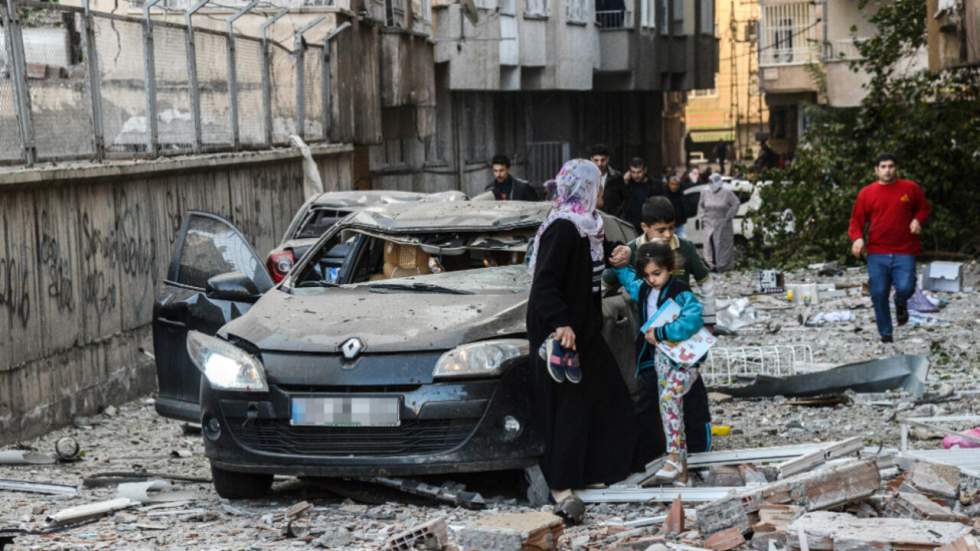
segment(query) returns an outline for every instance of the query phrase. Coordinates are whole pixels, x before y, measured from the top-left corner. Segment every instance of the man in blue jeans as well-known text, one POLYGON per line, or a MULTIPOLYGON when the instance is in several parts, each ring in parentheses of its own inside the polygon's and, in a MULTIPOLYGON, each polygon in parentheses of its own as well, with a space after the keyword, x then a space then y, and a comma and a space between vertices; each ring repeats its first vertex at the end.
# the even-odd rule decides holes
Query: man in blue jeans
POLYGON ((852 241, 852 254, 858 258, 866 251, 869 277, 869 285, 877 326, 882 342, 893 343, 893 330, 889 304, 891 288, 895 289, 894 301, 898 326, 904 325, 909 319, 907 302, 914 292, 916 284, 915 258, 921 251, 919 236, 930 212, 930 206, 918 184, 912 180, 898 179, 896 159, 892 154, 882 154, 876 159, 875 170, 878 180, 862 188, 854 205, 850 221, 849 237, 852 241), (867 243, 864 237, 867 228, 867 243))

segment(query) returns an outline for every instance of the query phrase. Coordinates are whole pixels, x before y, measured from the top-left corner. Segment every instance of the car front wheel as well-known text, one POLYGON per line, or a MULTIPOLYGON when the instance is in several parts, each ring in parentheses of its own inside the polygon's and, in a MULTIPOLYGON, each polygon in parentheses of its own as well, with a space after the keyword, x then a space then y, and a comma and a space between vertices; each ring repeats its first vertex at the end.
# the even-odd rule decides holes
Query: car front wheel
POLYGON ((214 487, 219 496, 228 499, 250 499, 263 497, 267 494, 271 487, 274 475, 270 474, 244 473, 225 470, 212 465, 211 468, 214 487))

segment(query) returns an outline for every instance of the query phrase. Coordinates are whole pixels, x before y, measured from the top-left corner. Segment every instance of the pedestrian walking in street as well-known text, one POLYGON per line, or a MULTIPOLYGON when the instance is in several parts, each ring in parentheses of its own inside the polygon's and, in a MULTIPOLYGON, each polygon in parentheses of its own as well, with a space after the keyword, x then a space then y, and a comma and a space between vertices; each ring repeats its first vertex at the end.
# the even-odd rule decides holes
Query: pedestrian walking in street
POLYGON ((667 181, 665 192, 665 197, 669 200, 673 207, 674 211, 674 222, 675 226, 673 232, 680 238, 686 237, 685 225, 689 217, 697 213, 688 213, 685 201, 685 195, 681 187, 680 179, 675 176, 670 176, 667 181))
POLYGON ((882 342, 893 343, 893 328, 888 297, 893 286, 897 324, 902 327, 909 319, 907 301, 915 292, 916 280, 915 258, 921 252, 920 233, 930 213, 930 206, 920 186, 911 180, 897 178, 897 162, 894 155, 882 154, 875 160, 875 172, 878 179, 860 190, 852 211, 848 233, 852 243, 851 252, 857 259, 866 251, 870 292, 874 309, 877 328, 882 342))
POLYGON ((701 192, 699 201, 698 210, 701 214, 704 236, 704 247, 705 259, 712 270, 718 272, 722 272, 731 268, 734 262, 734 219, 737 214, 740 203, 733 191, 724 188, 721 174, 715 173, 709 177, 709 186, 707 190, 701 192))
POLYGON ((531 349, 529 374, 537 424, 545 442, 545 449, 540 464, 557 506, 555 511, 573 523, 581 522, 585 505, 570 491, 598 483, 612 484, 629 475, 637 432, 632 400, 612 354, 602 336, 601 274, 609 257, 619 263, 625 262, 629 254, 628 247, 605 241, 602 217, 595 210, 601 171, 590 161, 576 158, 565 163, 556 178, 554 206, 539 229, 533 243, 529 265, 532 281, 527 310, 527 330, 531 349), (584 381, 580 384, 562 384, 553 380, 537 350, 552 335, 563 347, 576 351, 584 381))
MULTIPOLYGON (((668 244, 674 253, 675 261, 672 276, 692 289, 702 306, 702 319, 708 330, 714 330, 716 305, 714 284, 709 270, 693 243, 678 236, 674 231, 674 207, 665 197, 652 197, 643 207, 643 234, 628 244, 631 251, 630 259, 622 266, 634 266, 638 249, 647 243, 659 242, 668 244)), ((634 468, 641 468, 652 460, 665 454, 667 449, 660 411, 658 383, 655 370, 648 370, 636 374, 641 392, 635 408, 639 423, 639 434, 634 458, 634 468)), ((711 419, 706 388, 702 379, 698 378, 684 398, 684 422, 688 451, 695 453, 710 451, 711 443, 711 419)), ((608 287, 618 288, 620 284, 615 270, 611 269, 604 273, 604 280, 608 287)))
POLYGON ((494 180, 485 190, 491 191, 496 200, 535 201, 540 200, 536 191, 531 187, 527 181, 517 178, 510 174, 511 160, 505 155, 498 154, 493 157, 491 164, 494 180))
POLYGON ((671 275, 675 268, 675 253, 667 243, 653 242, 642 245, 637 251, 633 268, 625 266, 616 269, 620 282, 639 307, 641 327, 658 312, 668 299, 673 300, 681 309, 677 318, 659 327, 651 328, 637 337, 637 372, 642 382, 640 404, 648 404, 656 398, 667 449, 667 461, 654 477, 658 480, 682 485, 687 483, 687 432, 685 426, 685 397, 699 378, 697 365, 686 366, 676 363, 657 349, 657 343, 676 343, 689 339, 703 327, 702 306, 686 284, 671 275))
POLYGON ((664 195, 664 187, 661 182, 652 180, 648 175, 646 163, 641 157, 634 157, 629 164, 629 170, 624 174, 621 182, 608 182, 604 194, 605 212, 618 217, 632 224, 639 234, 640 230, 640 222, 642 206, 647 199, 655 195, 664 195))
POLYGON ((684 194, 685 213, 690 217, 696 217, 698 213, 699 193, 695 192, 687 193, 690 189, 700 185, 700 170, 697 168, 691 168, 688 172, 682 175, 681 182, 681 189, 684 194))
POLYGON ((595 144, 590 149, 590 159, 599 169, 601 173, 599 193, 598 194, 597 208, 605 212, 604 197, 604 192, 608 181, 617 182, 621 182, 622 173, 609 165, 610 151, 606 145, 602 144, 595 144))

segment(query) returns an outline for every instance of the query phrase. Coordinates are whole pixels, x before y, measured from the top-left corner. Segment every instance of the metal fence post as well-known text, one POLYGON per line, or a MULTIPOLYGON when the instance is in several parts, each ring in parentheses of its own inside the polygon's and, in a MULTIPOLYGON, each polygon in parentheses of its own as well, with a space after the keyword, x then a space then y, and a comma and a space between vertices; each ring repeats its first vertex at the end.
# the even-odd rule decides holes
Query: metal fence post
POLYGON ((306 45, 303 34, 324 21, 325 17, 321 16, 300 28, 295 31, 294 40, 294 49, 296 56, 296 78, 295 82, 296 90, 296 133, 300 138, 305 139, 305 55, 306 45))
POLYGON ((85 54, 87 59, 88 79, 88 88, 90 103, 90 114, 92 118, 93 143, 96 162, 102 162, 105 157, 104 123, 102 113, 101 81, 98 56, 95 41, 94 19, 91 12, 89 0, 83 0, 83 6, 84 10, 82 18, 85 54))
POLYGON ((330 51, 332 39, 351 26, 351 22, 347 21, 333 29, 325 38, 323 45, 322 76, 322 99, 323 109, 324 139, 329 141, 329 134, 332 124, 332 111, 331 68, 330 63, 331 55, 330 51))
POLYGON ((187 64, 189 83, 189 92, 191 103, 192 118, 194 131, 194 152, 201 152, 203 142, 200 100, 196 60, 196 51, 192 19, 194 14, 207 4, 211 0, 201 0, 185 12, 185 30, 187 58, 187 64))
POLYGON ((26 62, 19 20, 12 0, 6 0, 6 10, 2 13, 9 54, 11 58, 12 80, 14 91, 24 159, 26 165, 31 166, 37 162, 37 152, 35 142, 31 106, 26 71, 26 62))
POLYGON ((234 22, 257 5, 258 0, 251 0, 249 3, 226 20, 227 28, 228 78, 229 115, 233 149, 238 151, 240 145, 238 88, 236 59, 236 39, 234 31, 234 22))
POLYGON ((156 157, 159 153, 159 143, 156 94, 155 61, 153 30, 153 25, 150 13, 151 8, 162 0, 151 0, 144 5, 144 24, 143 29, 144 37, 144 65, 146 96, 147 143, 147 152, 149 157, 156 157))
POLYGON ((262 94, 263 111, 265 122, 265 128, 266 146, 271 147, 273 144, 273 119, 271 95, 270 53, 268 41, 268 28, 285 15, 289 10, 283 9, 260 26, 261 36, 262 61, 261 68, 262 94))

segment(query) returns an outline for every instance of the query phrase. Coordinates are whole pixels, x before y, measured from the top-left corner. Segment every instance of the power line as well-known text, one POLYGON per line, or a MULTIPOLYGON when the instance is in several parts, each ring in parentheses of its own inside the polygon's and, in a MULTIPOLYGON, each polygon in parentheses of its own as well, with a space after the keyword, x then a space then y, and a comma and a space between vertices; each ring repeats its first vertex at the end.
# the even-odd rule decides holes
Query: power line
MULTIPOLYGON (((808 26, 797 31, 788 37, 794 38, 803 34, 812 29, 821 23, 821 19, 817 19, 815 22, 808 26)), ((749 54, 745 54, 741 55, 719 60, 719 63, 729 61, 734 58, 741 58, 750 56, 754 54, 750 50, 749 54)), ((755 54, 758 54, 769 49, 774 48, 777 44, 772 44, 756 50, 755 54)))

